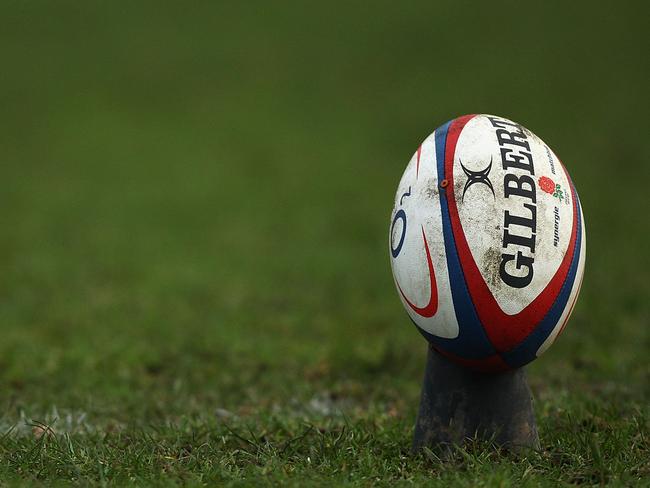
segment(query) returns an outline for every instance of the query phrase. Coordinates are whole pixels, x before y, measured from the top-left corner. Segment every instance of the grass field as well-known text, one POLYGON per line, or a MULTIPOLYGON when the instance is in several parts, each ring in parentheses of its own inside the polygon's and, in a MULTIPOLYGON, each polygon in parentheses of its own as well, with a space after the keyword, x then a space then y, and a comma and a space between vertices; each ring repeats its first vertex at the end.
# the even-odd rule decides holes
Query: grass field
POLYGON ((0 485, 62 482, 132 484, 384 484, 436 482, 441 486, 593 484, 650 485, 650 325, 648 85, 646 4, 544 3, 544 7, 511 2, 333 3, 141 3, 8 1, 0 5, 0 179, 0 485), (394 291, 387 253, 388 220, 396 185, 414 149, 435 127, 456 116, 477 111, 516 119, 540 135, 564 160, 580 193, 587 223, 588 255, 584 286, 572 320, 556 346, 528 368, 542 442, 542 451, 518 457, 476 443, 442 460, 431 450, 413 458, 409 451, 427 345, 407 319, 394 291))

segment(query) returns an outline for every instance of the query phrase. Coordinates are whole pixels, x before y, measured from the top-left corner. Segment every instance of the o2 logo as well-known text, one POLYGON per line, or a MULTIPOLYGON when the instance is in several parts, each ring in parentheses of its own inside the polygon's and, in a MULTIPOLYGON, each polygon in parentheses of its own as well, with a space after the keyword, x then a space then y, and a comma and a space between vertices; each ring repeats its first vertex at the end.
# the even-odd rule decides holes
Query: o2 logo
MULTIPOLYGON (((400 208, 395 214, 391 226, 391 254, 393 258, 397 258, 401 251, 406 234, 407 222, 406 212, 400 208), (399 234, 399 239, 396 238, 399 234), (402 225, 398 225, 399 222, 402 225), (396 245, 396 241, 398 241, 396 245)), ((400 207, 402 204, 404 198, 411 195, 411 188, 409 185, 408 191, 403 194, 400 198, 400 207)))

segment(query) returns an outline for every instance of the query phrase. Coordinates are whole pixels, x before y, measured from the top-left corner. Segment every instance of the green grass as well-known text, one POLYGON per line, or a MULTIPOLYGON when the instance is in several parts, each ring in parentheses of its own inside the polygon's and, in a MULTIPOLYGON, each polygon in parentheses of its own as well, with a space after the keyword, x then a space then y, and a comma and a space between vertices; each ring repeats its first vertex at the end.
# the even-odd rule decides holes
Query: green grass
POLYGON ((227 484, 386 484, 435 481, 442 486, 593 484, 650 485, 650 338, 647 180, 649 156, 644 4, 622 3, 602 10, 595 3, 534 5, 455 2, 344 4, 269 3, 131 4, 12 1, 0 5, 0 107, 0 332, 0 483, 227 484), (476 443, 445 457, 440 453, 408 454, 427 346, 407 319, 394 291, 386 249, 388 218, 397 182, 414 149, 436 126, 459 114, 491 112, 519 121, 538 134, 563 158, 580 193, 587 224, 587 267, 581 297, 566 332, 544 357, 528 368, 542 442, 542 451, 516 456, 476 443))
POLYGON ((2 443, 8 476, 35 476, 42 479, 64 479, 84 482, 90 479, 137 485, 147 482, 226 483, 245 486, 253 482, 302 484, 336 484, 348 482, 364 485, 376 484, 388 486, 418 482, 433 482, 441 487, 452 484, 489 486, 507 484, 522 486, 554 485, 559 482, 591 485, 615 481, 623 485, 637 484, 639 479, 649 476, 647 427, 639 412, 627 412, 624 419, 604 419, 622 413, 591 403, 589 411, 577 406, 575 415, 564 412, 553 412, 547 416, 542 435, 555 440, 542 451, 516 455, 498 450, 484 443, 472 442, 449 453, 436 452, 428 449, 418 456, 412 456, 409 451, 410 423, 376 411, 370 419, 325 418, 307 410, 303 413, 280 411, 245 420, 195 421, 185 420, 180 422, 60 435, 51 434, 41 424, 35 427, 41 437, 27 441, 15 435, 6 436, 2 443))

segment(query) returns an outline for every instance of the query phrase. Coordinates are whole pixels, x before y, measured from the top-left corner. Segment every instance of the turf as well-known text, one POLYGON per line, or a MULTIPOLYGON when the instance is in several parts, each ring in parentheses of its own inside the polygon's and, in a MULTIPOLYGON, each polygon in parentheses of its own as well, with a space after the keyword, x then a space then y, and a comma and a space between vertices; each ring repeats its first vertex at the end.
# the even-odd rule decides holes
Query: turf
POLYGON ((432 482, 444 486, 592 484, 650 485, 650 338, 647 180, 649 173, 645 4, 546 3, 542 4, 437 2, 308 3, 49 3, 12 1, 0 5, 0 107, 0 226, 0 480, 10 484, 56 483, 159 484, 400 484, 432 482), (446 456, 430 450, 414 457, 408 452, 427 346, 408 321, 394 291, 387 254, 388 217, 398 179, 419 142, 445 120, 471 112, 496 113, 521 122, 544 138, 564 160, 580 193, 587 224, 588 261, 582 294, 566 332, 544 357, 528 368, 542 441, 541 451, 514 456, 477 442, 446 456))

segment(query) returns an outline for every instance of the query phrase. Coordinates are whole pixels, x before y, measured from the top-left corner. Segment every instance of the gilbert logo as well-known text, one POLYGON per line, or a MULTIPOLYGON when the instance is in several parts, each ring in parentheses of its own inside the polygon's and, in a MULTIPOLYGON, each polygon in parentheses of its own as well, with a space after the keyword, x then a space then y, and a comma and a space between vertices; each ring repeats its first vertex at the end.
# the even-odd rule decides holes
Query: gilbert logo
POLYGON ((511 205, 517 205, 521 208, 504 210, 502 248, 501 261, 499 271, 500 278, 507 285, 514 288, 523 288, 529 285, 533 279, 534 269, 536 238, 537 208, 536 201, 537 197, 535 182, 532 176, 535 174, 532 154, 526 133, 520 125, 495 117, 488 117, 495 130, 495 134, 500 148, 502 169, 506 172, 503 178, 503 198, 510 199, 511 205))
POLYGON ((481 183, 486 185, 491 191, 494 197, 495 195, 494 189, 492 183, 489 178, 489 174, 491 170, 492 164, 492 157, 490 162, 486 168, 482 170, 478 171, 472 171, 466 168, 460 160, 460 164, 464 172, 468 178, 465 184, 463 191, 462 198, 463 202, 465 194, 471 186, 477 183, 481 183))

